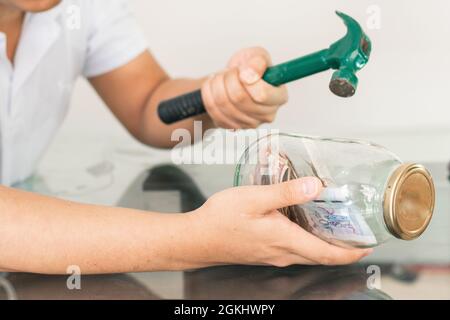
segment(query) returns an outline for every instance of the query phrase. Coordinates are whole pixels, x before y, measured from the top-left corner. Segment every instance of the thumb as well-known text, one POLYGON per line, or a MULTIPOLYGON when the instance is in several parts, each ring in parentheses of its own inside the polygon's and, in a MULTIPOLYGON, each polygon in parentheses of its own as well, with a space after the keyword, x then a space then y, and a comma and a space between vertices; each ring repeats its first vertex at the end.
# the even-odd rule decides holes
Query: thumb
POLYGON ((239 75, 240 79, 244 84, 248 85, 252 85, 259 81, 263 76, 268 67, 270 62, 268 60, 264 55, 257 55, 252 57, 248 60, 243 63, 239 66, 239 75))
POLYGON ((247 194, 249 199, 247 199, 249 206, 253 211, 257 211, 259 213, 264 213, 269 211, 291 206, 294 205, 307 203, 317 198, 323 190, 322 182, 318 178, 312 177, 306 177, 279 184, 266 186, 258 186, 252 187, 247 194))

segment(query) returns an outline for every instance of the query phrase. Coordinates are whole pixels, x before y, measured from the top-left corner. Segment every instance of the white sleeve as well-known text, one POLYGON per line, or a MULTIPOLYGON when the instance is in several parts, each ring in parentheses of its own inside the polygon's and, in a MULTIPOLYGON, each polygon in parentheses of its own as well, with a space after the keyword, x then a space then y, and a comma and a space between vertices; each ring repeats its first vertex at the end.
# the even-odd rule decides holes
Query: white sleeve
POLYGON ((91 0, 91 8, 87 44, 87 51, 83 71, 83 75, 88 78, 104 74, 125 65, 130 62, 140 54, 148 49, 148 44, 142 31, 137 24, 132 14, 126 1, 120 0, 91 0))

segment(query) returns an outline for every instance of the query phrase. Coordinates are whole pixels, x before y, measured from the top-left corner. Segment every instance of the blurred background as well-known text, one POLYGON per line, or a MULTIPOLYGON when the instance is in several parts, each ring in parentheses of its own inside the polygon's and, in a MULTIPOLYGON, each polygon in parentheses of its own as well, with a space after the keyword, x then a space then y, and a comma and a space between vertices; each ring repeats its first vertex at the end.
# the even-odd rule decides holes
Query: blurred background
MULTIPOLYGON (((276 64, 327 47, 345 34, 345 26, 333 12, 338 9, 352 16, 360 22, 373 42, 373 55, 367 67, 359 73, 360 83, 356 96, 350 99, 338 98, 328 91, 330 71, 289 85, 290 101, 279 114, 277 121, 270 126, 284 131, 316 135, 367 139, 386 146, 406 161, 450 161, 450 60, 447 55, 450 50, 450 2, 445 0, 424 1, 354 0, 320 0, 316 1, 282 0, 275 1, 239 0, 217 1, 199 0, 185 1, 181 0, 163 1, 130 0, 130 4, 148 39, 150 49, 172 77, 200 77, 223 68, 232 54, 241 48, 256 45, 268 48, 276 64)), ((72 139, 83 139, 98 146, 104 140, 110 142, 112 137, 125 143, 135 143, 117 122, 85 81, 80 79, 77 85, 70 113, 55 143, 72 139)))

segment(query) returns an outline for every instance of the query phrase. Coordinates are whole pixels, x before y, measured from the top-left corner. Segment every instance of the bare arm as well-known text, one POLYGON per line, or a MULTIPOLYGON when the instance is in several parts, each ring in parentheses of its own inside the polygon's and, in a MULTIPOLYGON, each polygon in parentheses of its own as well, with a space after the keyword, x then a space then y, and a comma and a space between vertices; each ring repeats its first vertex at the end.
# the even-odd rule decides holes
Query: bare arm
POLYGON ((16 271, 50 274, 64 274, 69 266, 74 265, 79 266, 83 274, 112 273, 136 271, 167 270, 202 266, 201 264, 186 262, 180 252, 190 247, 189 232, 191 215, 187 214, 166 215, 119 208, 113 208, 80 204, 42 196, 3 187, 0 188, 0 268, 6 271, 18 270, 16 271))
POLYGON ((215 195, 202 207, 188 214, 161 214, 128 209, 86 205, 33 194, 0 186, 0 270, 50 274, 65 274, 68 266, 78 266, 83 274, 116 273, 167 270, 183 270, 223 264, 255 264, 284 266, 292 264, 345 264, 354 262, 371 252, 366 250, 351 250, 335 247, 313 236, 283 216, 275 209, 299 203, 305 203, 317 197, 321 191, 321 182, 314 178, 306 178, 278 185, 247 187, 230 189, 215 195))
POLYGON ((171 80, 148 51, 125 66, 106 74, 90 79, 90 82, 115 115, 135 138, 145 144, 163 148, 171 147, 178 142, 171 142, 171 134, 175 128, 184 128, 190 130, 193 134, 193 120, 203 121, 203 129, 207 130, 215 126, 207 114, 169 126, 161 122, 157 115, 157 107, 161 101, 199 88, 204 80, 185 79, 171 80))

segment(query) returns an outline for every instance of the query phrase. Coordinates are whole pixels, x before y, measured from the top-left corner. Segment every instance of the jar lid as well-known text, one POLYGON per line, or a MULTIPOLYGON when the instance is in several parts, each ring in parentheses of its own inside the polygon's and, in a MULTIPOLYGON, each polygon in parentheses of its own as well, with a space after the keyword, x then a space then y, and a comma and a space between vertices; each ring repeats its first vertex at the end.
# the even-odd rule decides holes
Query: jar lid
POLYGON ((429 224, 433 214, 435 203, 435 189, 432 177, 428 170, 424 166, 417 164, 403 164, 390 176, 384 199, 384 220, 389 230, 395 237, 405 240, 412 240, 417 238, 425 231, 429 224))

